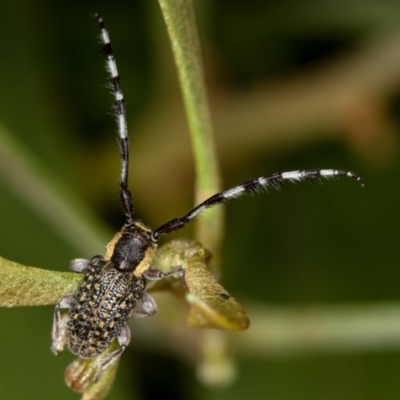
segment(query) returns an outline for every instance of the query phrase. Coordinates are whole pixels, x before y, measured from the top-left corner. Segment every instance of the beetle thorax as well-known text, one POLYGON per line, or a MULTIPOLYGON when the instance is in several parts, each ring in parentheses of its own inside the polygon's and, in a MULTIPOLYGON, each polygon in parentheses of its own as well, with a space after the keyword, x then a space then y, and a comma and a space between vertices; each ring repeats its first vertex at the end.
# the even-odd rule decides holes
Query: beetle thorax
POLYGON ((107 246, 107 250, 104 258, 111 261, 115 268, 121 271, 132 272, 137 276, 141 276, 151 265, 157 245, 151 238, 152 230, 140 223, 137 222, 123 227, 123 229, 119 232, 118 232, 107 246))

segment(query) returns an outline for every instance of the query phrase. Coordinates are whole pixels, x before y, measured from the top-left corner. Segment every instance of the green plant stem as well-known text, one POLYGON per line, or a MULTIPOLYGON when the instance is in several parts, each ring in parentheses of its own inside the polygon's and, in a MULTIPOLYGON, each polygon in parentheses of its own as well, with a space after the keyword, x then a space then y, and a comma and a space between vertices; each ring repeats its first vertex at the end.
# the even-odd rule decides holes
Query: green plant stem
MULTIPOLYGON (((196 183, 195 200, 197 204, 220 190, 220 178, 210 113, 206 93, 200 41, 198 35, 196 19, 192 0, 159 0, 160 5, 170 38, 183 95, 190 131, 195 160, 196 172, 196 183)), ((211 250, 215 258, 218 253, 223 234, 223 210, 221 206, 213 209, 202 218, 197 220, 197 239, 206 247, 211 250)))

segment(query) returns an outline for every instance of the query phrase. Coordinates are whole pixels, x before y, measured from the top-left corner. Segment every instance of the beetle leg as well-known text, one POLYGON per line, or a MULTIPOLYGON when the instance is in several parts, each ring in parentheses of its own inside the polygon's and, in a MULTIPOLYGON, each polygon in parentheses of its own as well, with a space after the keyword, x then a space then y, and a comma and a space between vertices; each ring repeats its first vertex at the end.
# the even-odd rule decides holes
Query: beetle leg
POLYGON ((129 327, 126 324, 122 329, 120 333, 117 338, 120 348, 116 350, 110 354, 100 363, 96 374, 93 382, 97 382, 104 371, 106 369, 119 357, 128 345, 131 339, 131 335, 129 327))
POLYGON ((145 271, 144 271, 143 275, 146 279, 151 280, 159 280, 176 274, 180 277, 184 277, 184 269, 181 267, 175 267, 166 272, 163 272, 155 268, 151 267, 150 268, 145 271))
POLYGON ((66 325, 68 317, 67 315, 61 317, 60 310, 66 308, 70 308, 71 304, 73 300, 73 294, 68 294, 70 295, 63 296, 57 303, 55 307, 53 323, 52 334, 52 344, 51 349, 53 353, 57 355, 61 351, 62 351, 67 341, 67 325, 66 325))
POLYGON ((80 258, 76 258, 78 259, 73 259, 69 264, 69 268, 73 271, 79 273, 85 272, 87 269, 89 265, 90 261, 86 259, 80 258))
POLYGON ((155 301, 150 295, 145 292, 144 291, 141 298, 142 304, 138 307, 134 309, 133 314, 137 317, 141 317, 150 316, 154 315, 157 311, 157 306, 155 301))

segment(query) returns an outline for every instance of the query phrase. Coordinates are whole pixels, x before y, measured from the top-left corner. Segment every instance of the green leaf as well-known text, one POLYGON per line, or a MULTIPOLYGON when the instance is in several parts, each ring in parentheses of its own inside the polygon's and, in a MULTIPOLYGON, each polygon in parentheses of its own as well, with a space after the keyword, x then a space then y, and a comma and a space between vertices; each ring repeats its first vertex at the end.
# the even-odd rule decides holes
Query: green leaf
POLYGON ((81 281, 83 276, 79 274, 46 270, 19 264, 0 257, 0 306, 5 307, 31 306, 55 304, 62 296, 76 291, 81 281))

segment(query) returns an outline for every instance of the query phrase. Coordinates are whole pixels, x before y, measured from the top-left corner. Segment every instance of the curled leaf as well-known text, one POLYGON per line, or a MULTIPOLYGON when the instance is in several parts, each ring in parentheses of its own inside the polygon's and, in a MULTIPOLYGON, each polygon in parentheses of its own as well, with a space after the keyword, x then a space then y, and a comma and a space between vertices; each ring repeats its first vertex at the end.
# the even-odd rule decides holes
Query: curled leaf
POLYGON ((248 328, 249 324, 249 319, 244 309, 216 280, 214 276, 206 267, 203 263, 196 262, 189 265, 185 272, 185 280, 189 290, 186 296, 187 301, 191 306, 187 318, 187 324, 192 327, 213 328, 218 328, 230 330, 244 330, 248 328))
POLYGON ((165 272, 173 267, 181 266, 185 272, 185 283, 187 288, 186 299, 190 306, 189 312, 187 318, 187 324, 192 327, 203 328, 217 328, 231 330, 243 330, 248 328, 249 324, 249 319, 244 309, 219 283, 211 272, 207 267, 210 256, 209 252, 196 242, 188 240, 175 240, 161 247, 157 253, 155 262, 155 266, 165 272))
POLYGON ((118 366, 119 358, 108 367, 104 371, 97 382, 94 381, 100 364, 105 358, 118 348, 117 342, 115 340, 111 346, 102 353, 96 357, 88 359, 78 358, 71 363, 66 369, 64 376, 67 384, 73 391, 84 394, 83 395, 81 400, 99 400, 104 399, 110 390, 115 379, 118 366))

